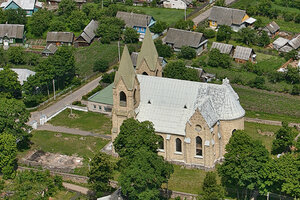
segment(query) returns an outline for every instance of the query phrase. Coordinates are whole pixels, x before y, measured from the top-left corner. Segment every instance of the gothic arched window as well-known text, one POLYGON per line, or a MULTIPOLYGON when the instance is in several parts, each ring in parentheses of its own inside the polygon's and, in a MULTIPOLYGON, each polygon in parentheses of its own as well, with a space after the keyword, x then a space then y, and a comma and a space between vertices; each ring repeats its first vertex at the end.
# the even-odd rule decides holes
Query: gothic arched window
POLYGON ((120 93, 120 106, 125 107, 127 106, 127 100, 126 95, 122 90, 120 93))
POLYGON ((159 149, 164 149, 164 138, 162 136, 158 136, 160 137, 160 140, 158 144, 159 144, 159 149))
POLYGON ((196 138, 196 155, 199 156, 203 156, 202 144, 202 140, 198 135, 196 138))
POLYGON ((182 152, 182 143, 180 139, 178 137, 176 140, 176 152, 182 152))

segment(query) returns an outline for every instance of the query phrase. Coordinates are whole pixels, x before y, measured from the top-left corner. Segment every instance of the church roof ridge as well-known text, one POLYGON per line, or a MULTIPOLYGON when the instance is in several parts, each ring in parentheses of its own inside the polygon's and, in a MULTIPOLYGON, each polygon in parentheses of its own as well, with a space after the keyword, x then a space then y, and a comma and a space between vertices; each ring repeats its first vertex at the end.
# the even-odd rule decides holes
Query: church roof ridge
POLYGON ((155 71, 157 62, 159 57, 154 43, 149 29, 147 26, 146 32, 142 45, 140 53, 138 54, 137 63, 137 69, 139 68, 143 60, 144 59, 145 59, 151 71, 155 71))
POLYGON ((134 82, 136 74, 134 70, 134 69, 130 55, 126 44, 125 46, 122 55, 118 70, 115 75, 114 86, 115 87, 121 79, 122 79, 124 83, 128 90, 132 90, 134 86, 134 82))

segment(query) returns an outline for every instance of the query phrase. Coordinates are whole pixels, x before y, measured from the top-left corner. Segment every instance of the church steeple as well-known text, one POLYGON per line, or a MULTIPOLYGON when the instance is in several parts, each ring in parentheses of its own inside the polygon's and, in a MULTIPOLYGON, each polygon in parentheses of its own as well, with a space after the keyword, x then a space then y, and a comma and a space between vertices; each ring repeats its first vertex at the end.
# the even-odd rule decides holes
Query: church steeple
POLYGON ((155 72, 154 74, 152 73, 157 71, 159 67, 158 58, 159 57, 149 29, 147 26, 146 32, 142 45, 141 50, 138 55, 136 69, 138 74, 140 73, 142 74, 145 69, 142 70, 144 62, 145 62, 149 71, 149 72, 153 72, 150 74, 146 73, 149 75, 155 75, 155 72))
POLYGON ((134 87, 134 83, 136 75, 132 62, 127 46, 125 45, 122 55, 118 70, 115 75, 114 83, 114 87, 116 87, 116 86, 121 79, 122 79, 127 89, 128 90, 132 90, 134 87))

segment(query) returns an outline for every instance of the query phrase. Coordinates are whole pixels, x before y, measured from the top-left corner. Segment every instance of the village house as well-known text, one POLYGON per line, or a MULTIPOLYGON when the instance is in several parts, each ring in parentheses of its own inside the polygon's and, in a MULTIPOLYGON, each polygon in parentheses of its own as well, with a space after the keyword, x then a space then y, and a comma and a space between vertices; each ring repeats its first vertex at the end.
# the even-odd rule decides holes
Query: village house
POLYGON ((166 8, 181 9, 185 9, 191 5, 192 5, 192 0, 166 0, 164 1, 163 2, 163 6, 166 8))
POLYGON ((278 35, 280 28, 276 22, 273 21, 267 25, 265 25, 267 26, 263 28, 263 31, 266 31, 268 35, 268 36, 273 38, 277 35, 278 35))
POLYGON ((207 49, 207 44, 208 40, 204 37, 203 33, 195 32, 184 30, 172 28, 169 28, 169 29, 166 36, 163 40, 164 43, 170 46, 175 50, 173 51, 180 51, 183 46, 187 46, 192 48, 196 50, 198 56, 199 55, 206 49, 207 49))
POLYGON ((10 44, 20 43, 24 43, 23 42, 25 38, 24 31, 24 25, 16 24, 0 24, 0 45, 3 45, 4 49, 6 49, 8 48, 10 44))
POLYGON ((74 38, 74 34, 71 32, 49 32, 47 33, 47 37, 46 39, 47 45, 51 44, 51 43, 57 46, 66 45, 71 46, 73 43, 74 38))
POLYGON ((279 52, 283 52, 285 53, 289 52, 293 50, 297 50, 300 46, 300 34, 293 38, 294 39, 289 40, 285 38, 280 37, 275 40, 272 44, 273 44, 273 48, 279 51, 279 52))
POLYGON ((217 49, 221 52, 219 53, 225 54, 229 54, 227 55, 233 56, 234 49, 233 45, 229 44, 221 43, 217 42, 213 42, 211 47, 211 51, 213 49, 217 49))
POLYGON ((209 27, 213 29, 217 29, 220 25, 226 25, 231 27, 233 31, 237 32, 241 29, 253 24, 256 20, 257 19, 252 18, 247 15, 245 10, 242 10, 224 7, 217 6, 213 6, 210 13, 209 18, 208 16, 209 27))
POLYGON ((26 11, 27 16, 32 16, 33 13, 37 11, 37 10, 42 8, 42 3, 36 0, 8 0, 7 2, 3 2, 0 6, 0 8, 5 9, 3 10, 12 9, 21 9, 25 11, 26 11))
POLYGON ((118 11, 116 17, 120 19, 124 20, 125 24, 126 27, 130 27, 135 29, 140 35, 140 39, 143 39, 146 32, 146 28, 149 27, 149 28, 155 24, 156 22, 152 16, 141 14, 137 14, 132 12, 130 13, 128 12, 118 11))
POLYGON ((89 24, 86 26, 81 34, 78 38, 76 38, 75 42, 75 46, 89 46, 93 41, 96 35, 96 33, 98 26, 99 25, 97 21, 91 20, 89 24))
POLYGON ((58 49, 58 48, 55 44, 51 43, 49 44, 48 44, 42 52, 42 54, 46 56, 52 55, 56 54, 55 53, 58 49))
MULTIPOLYGON (((62 1, 60 0, 46 0, 47 5, 51 6, 58 7, 58 4, 62 1)), ((79 8, 81 8, 81 7, 85 2, 86 4, 86 0, 74 0, 79 8)))
MULTIPOLYGON (((163 78, 161 73, 156 73, 153 75, 143 75, 142 71, 134 70, 127 46, 125 45, 119 67, 116 73, 113 85, 112 134, 112 141, 114 141, 120 131, 120 127, 125 119, 132 118, 142 121, 148 120, 152 122, 156 133, 163 139, 159 144, 158 154, 164 157, 167 161, 192 167, 209 169, 214 168, 217 163, 223 160, 225 152, 225 147, 233 133, 239 129, 244 129, 244 119, 245 111, 240 105, 238 96, 230 85, 228 79, 224 79, 222 85, 165 78, 163 78)), ((149 31, 147 31, 144 41, 141 51, 139 54, 141 61, 140 65, 145 67, 156 66, 157 69, 161 68, 153 40, 149 47, 151 36, 149 31), (142 51, 153 52, 150 55, 142 51)))
POLYGON ((256 60, 256 55, 253 49, 251 48, 239 46, 235 46, 237 47, 235 48, 233 57, 237 63, 246 63, 248 61, 252 62, 253 64, 256 60))
MULTIPOLYGON (((19 81, 22 86, 26 80, 27 82, 28 77, 31 76, 35 75, 35 72, 27 69, 11 68, 11 70, 15 72, 18 76, 18 81, 19 81)), ((2 68, 0 68, 0 71, 4 69, 2 68)))

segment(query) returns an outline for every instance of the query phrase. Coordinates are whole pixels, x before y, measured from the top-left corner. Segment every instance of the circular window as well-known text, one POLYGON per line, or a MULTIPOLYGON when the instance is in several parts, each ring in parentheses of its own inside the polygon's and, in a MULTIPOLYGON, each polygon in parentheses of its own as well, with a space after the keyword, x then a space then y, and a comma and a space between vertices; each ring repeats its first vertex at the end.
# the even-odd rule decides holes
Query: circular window
POLYGON ((203 129, 202 128, 200 125, 196 125, 195 128, 196 131, 199 132, 203 129))

